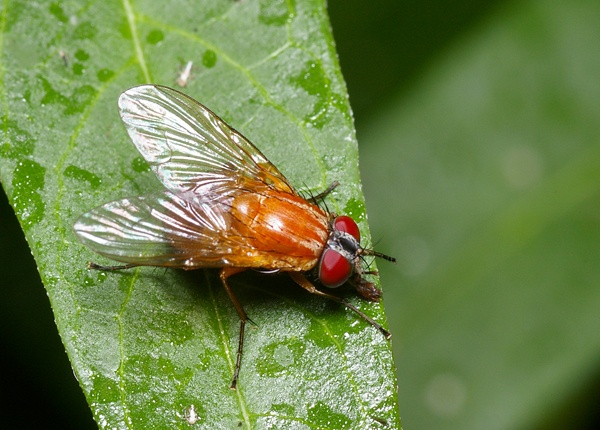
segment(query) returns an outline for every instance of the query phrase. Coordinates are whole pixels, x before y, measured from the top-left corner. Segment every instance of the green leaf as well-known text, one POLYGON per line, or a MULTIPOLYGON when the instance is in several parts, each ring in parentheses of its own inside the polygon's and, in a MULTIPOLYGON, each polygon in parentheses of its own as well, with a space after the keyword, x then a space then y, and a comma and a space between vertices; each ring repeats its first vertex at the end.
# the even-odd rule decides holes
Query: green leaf
MULTIPOLYGON (((255 325, 248 327, 238 391, 229 390, 237 346, 239 320, 215 273, 208 271, 187 272, 146 268, 114 274, 87 270, 88 259, 108 264, 78 243, 70 227, 78 216, 101 203, 162 188, 127 138, 116 109, 117 96, 128 87, 150 82, 173 86, 185 63, 193 61, 193 74, 183 91, 208 106, 255 143, 296 186, 318 192, 335 180, 343 183, 326 202, 333 211, 353 215, 368 238, 357 160, 358 156, 351 113, 323 1, 219 1, 192 3, 180 1, 64 2, 45 3, 7 2, 2 10, 2 140, 0 144, 0 179, 24 230, 48 294, 63 344, 100 428, 188 428, 193 421, 202 428, 272 427, 317 428, 400 428, 390 344, 377 331, 347 310, 301 291, 286 276, 240 275, 230 281, 255 325)), ((385 323, 382 304, 365 303, 351 294, 347 295, 362 311, 385 323)))
POLYGON ((427 73, 359 134, 370 145, 362 158, 370 214, 385 236, 395 238, 393 254, 400 258, 397 267, 381 267, 383 278, 397 279, 402 288, 386 290, 390 327, 402 344, 399 394, 406 428, 461 429, 587 428, 597 417, 600 287, 600 59, 596 43, 600 38, 600 3, 585 1, 564 2, 534 0, 508 3, 465 32, 444 54, 431 60, 427 73), (395 190, 395 200, 380 191, 382 182, 395 190))

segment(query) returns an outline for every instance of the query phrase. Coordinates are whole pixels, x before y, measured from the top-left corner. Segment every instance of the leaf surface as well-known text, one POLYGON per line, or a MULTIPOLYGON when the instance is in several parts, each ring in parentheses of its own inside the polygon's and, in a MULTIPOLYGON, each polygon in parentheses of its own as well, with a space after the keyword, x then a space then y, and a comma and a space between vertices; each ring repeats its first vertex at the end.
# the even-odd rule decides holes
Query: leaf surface
MULTIPOLYGON (((130 142, 118 116, 116 101, 121 91, 144 82, 173 86, 187 62, 193 61, 193 71, 183 91, 206 105, 256 144, 296 187, 318 192, 335 180, 342 183, 327 202, 331 210, 352 215, 367 234, 352 117, 323 1, 198 2, 167 1, 38 3, 9 2, 2 12, 2 83, 3 132, 0 144, 0 179, 24 230, 52 304, 57 325, 74 370, 100 428, 188 428, 192 422, 199 428, 282 428, 394 428, 400 426, 390 345, 377 331, 342 308, 302 292, 287 277, 250 274, 233 278, 232 284, 255 325, 248 329, 238 391, 229 390, 237 346, 238 318, 215 273, 208 271, 186 272, 147 268, 113 274, 87 270, 87 260, 108 264, 78 243, 70 227, 81 213, 108 201, 159 190, 161 186, 130 142)), ((352 299, 358 307, 383 322, 383 306, 352 299)))

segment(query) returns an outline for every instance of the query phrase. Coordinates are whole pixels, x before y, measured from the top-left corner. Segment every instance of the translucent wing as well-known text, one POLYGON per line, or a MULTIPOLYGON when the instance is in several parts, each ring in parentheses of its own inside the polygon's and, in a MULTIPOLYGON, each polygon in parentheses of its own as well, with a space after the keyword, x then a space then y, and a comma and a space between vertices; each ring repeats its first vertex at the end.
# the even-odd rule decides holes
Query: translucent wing
POLYGON ((244 188, 248 182, 259 182, 287 193, 296 194, 286 179, 272 163, 250 142, 238 132, 230 127, 211 111, 194 100, 179 92, 166 87, 150 85, 145 85, 132 88, 122 93, 119 99, 120 114, 132 141, 166 188, 176 193, 191 192, 198 194, 213 193, 223 195, 231 194, 234 190, 244 188))
POLYGON ((107 203, 83 215, 74 225, 75 233, 83 243, 99 254, 118 261, 140 265, 193 268, 208 267, 222 267, 233 263, 253 267, 261 261, 237 261, 231 249, 241 250, 235 254, 243 256, 250 254, 254 251, 247 243, 247 239, 227 232, 230 221, 228 205, 225 199, 210 199, 194 197, 185 198, 166 191, 159 194, 135 197, 107 203))

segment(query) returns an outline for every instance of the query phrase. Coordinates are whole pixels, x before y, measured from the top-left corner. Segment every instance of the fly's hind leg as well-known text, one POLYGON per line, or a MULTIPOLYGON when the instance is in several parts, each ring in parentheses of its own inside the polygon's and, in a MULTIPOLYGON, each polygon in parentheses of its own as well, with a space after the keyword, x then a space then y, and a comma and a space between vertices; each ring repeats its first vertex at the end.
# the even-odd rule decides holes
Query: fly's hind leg
POLYGON ((387 339, 391 338, 391 334, 377 322, 365 314, 353 305, 342 298, 320 291, 300 272, 289 272, 292 279, 299 285, 309 292, 335 301, 343 305, 354 312, 371 325, 380 331, 387 339))
POLYGON ((323 191, 315 196, 311 196, 308 200, 313 203, 316 204, 320 201, 321 201, 328 195, 338 186, 339 186, 339 182, 338 181, 334 181, 323 191))
POLYGON ((90 269, 104 271, 114 271, 128 269, 139 266, 135 264, 117 265, 103 266, 92 262, 88 262, 88 268, 90 269))
POLYGON ((240 327, 238 348, 236 361, 233 378, 230 388, 232 389, 236 389, 237 381, 240 369, 243 349, 243 345, 245 326, 246 323, 249 319, 241 304, 228 284, 227 279, 231 276, 244 271, 248 269, 245 268, 225 267, 220 271, 220 276, 222 283, 240 318, 240 327))

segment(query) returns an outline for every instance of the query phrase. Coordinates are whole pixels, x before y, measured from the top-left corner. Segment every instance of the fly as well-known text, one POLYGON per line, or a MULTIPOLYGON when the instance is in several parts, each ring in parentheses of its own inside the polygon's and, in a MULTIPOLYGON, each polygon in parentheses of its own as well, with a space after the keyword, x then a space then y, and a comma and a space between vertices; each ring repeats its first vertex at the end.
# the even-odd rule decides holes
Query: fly
POLYGON ((266 272, 286 272, 299 285, 311 293, 339 302, 354 312, 389 338, 391 333, 346 300, 316 288, 306 275, 312 272, 321 285, 334 289, 349 281, 363 298, 376 302, 380 299, 381 291, 362 275, 375 273, 362 271, 363 256, 375 256, 394 262, 393 258, 361 246, 358 226, 352 218, 323 210, 316 203, 335 187, 335 183, 320 195, 305 199, 293 188, 285 177, 253 144, 204 106, 178 91, 163 86, 143 85, 124 91, 119 99, 120 114, 130 138, 165 188, 152 194, 123 199, 107 203, 84 214, 74 225, 75 234, 87 246, 100 255, 127 264, 118 266, 101 266, 90 262, 90 268, 102 270, 117 270, 140 266, 155 266, 186 269, 219 268, 221 281, 240 318, 239 342, 231 388, 235 390, 241 365, 245 325, 249 318, 228 282, 228 277, 250 269, 266 272))

